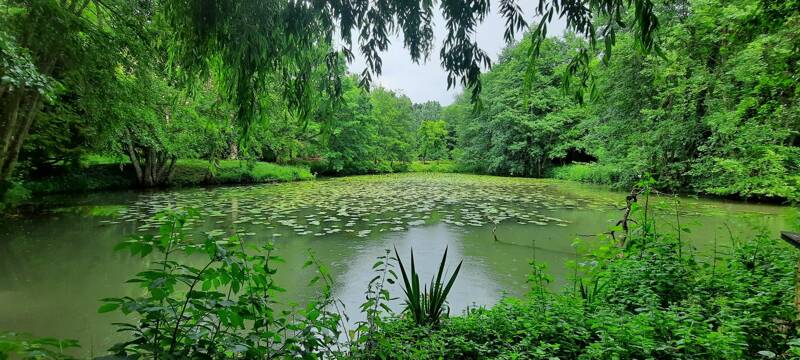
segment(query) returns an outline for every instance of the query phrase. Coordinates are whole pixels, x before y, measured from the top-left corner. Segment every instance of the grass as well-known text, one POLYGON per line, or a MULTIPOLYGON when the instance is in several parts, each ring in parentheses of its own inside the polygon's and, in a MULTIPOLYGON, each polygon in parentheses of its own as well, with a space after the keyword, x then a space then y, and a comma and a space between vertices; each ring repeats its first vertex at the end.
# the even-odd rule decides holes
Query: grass
MULTIPOLYGON (((264 162, 257 162, 249 163, 245 161, 231 160, 222 160, 212 174, 211 168, 208 160, 194 159, 179 159, 170 186, 187 187, 192 186, 222 184, 247 184, 277 182, 283 182, 314 179, 314 176, 307 167, 283 165, 264 162)), ((104 190, 113 190, 128 189, 138 187, 133 170, 128 161, 101 156, 89 156, 84 160, 82 169, 76 170, 39 179, 25 181, 25 187, 35 194, 46 194, 72 192, 86 192, 104 190)))
POLYGON ((575 163, 554 168, 551 172, 551 177, 557 179, 588 183, 607 185, 615 185, 621 182, 624 175, 622 170, 615 166, 593 163, 575 163))
POLYGON ((410 164, 408 171, 411 172, 428 172, 451 173, 455 173, 464 172, 456 162, 452 160, 440 160, 438 161, 415 161, 410 164))
POLYGON ((85 166, 104 165, 112 165, 121 163, 125 164, 129 163, 128 157, 116 156, 112 156, 96 154, 88 154, 81 157, 81 165, 85 166))
POLYGON ((307 167, 298 166, 282 165, 264 162, 257 162, 249 163, 245 161, 233 160, 221 160, 212 177, 209 170, 209 164, 208 160, 190 159, 181 159, 177 163, 173 181, 175 185, 186 186, 206 184, 246 184, 272 182, 283 182, 314 179, 313 175, 307 167))

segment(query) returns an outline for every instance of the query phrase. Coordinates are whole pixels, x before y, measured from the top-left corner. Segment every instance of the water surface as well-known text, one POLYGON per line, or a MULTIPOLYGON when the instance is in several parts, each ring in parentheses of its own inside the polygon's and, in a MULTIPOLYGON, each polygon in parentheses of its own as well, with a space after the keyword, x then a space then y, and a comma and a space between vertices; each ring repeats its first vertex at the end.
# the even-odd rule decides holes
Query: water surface
MULTIPOLYGON (((578 238, 589 244, 621 217, 625 194, 607 191, 595 186, 548 180, 448 174, 403 174, 352 177, 283 184, 188 189, 145 193, 128 191, 44 198, 51 210, 39 215, 29 215, 0 221, 0 329, 80 340, 85 354, 102 354, 117 338, 110 323, 121 320, 120 314, 97 314, 98 298, 138 295, 141 290, 122 283, 149 262, 112 251, 115 244, 133 234, 154 231, 159 225, 152 216, 165 208, 197 208, 204 218, 190 225, 195 236, 229 234, 235 231, 254 243, 272 240, 286 263, 280 266, 276 281, 287 289, 282 301, 301 303, 315 295, 318 289, 306 286, 313 271, 301 269, 309 248, 330 268, 336 280, 335 293, 346 304, 351 317, 358 320, 357 307, 362 302, 375 258, 395 246, 406 259, 412 246, 424 279, 429 279, 445 247, 449 248, 450 270, 460 258, 465 263, 449 299, 455 313, 468 306, 491 305, 506 295, 523 296, 529 287, 525 282, 532 256, 547 265, 557 284, 567 284, 570 272, 564 263, 577 257, 573 242, 578 238)), ((784 207, 687 198, 653 198, 649 206, 660 209, 659 230, 674 229, 677 200, 681 224, 694 226, 684 237, 700 251, 730 243, 729 235, 746 236, 751 225, 761 225, 775 233, 782 226, 784 207)))

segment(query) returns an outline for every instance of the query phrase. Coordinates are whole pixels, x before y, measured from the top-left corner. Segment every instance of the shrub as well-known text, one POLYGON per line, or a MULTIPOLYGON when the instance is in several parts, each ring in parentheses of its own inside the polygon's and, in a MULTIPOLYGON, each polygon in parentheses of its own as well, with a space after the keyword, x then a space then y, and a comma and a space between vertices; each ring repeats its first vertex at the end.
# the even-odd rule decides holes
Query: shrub
POLYGON ((408 171, 413 172, 429 172, 448 173, 452 173, 465 172, 463 168, 454 161, 444 160, 438 161, 431 161, 427 162, 417 161, 411 163, 409 167, 408 171))
POLYGON ((435 280, 432 278, 431 283, 423 288, 420 287, 419 275, 416 270, 416 266, 412 248, 410 263, 410 268, 408 273, 395 247, 395 254, 399 264, 403 281, 403 289, 405 296, 405 310, 412 318, 417 325, 437 325, 443 316, 446 305, 446 299, 457 277, 463 263, 463 259, 458 265, 449 279, 444 282, 445 271, 444 267, 446 262, 447 254, 447 248, 444 253, 435 280))
POLYGON ((80 347, 76 340, 62 340, 50 338, 36 338, 26 334, 21 334, 10 332, 0 333, 0 359, 8 359, 12 354, 16 358, 27 360, 49 359, 56 360, 71 360, 74 358, 65 354, 65 350, 80 347))
POLYGON ((606 185, 619 185, 624 178, 621 170, 613 165, 603 165, 595 163, 573 163, 575 164, 565 165, 551 169, 551 177, 558 179, 606 185))
POLYGON ((119 331, 129 333, 130 339, 114 346, 111 350, 118 356, 154 358, 316 358, 318 354, 333 351, 341 334, 340 314, 328 311, 334 304, 330 289, 330 282, 326 277, 324 295, 298 312, 276 311, 275 294, 284 290, 274 282, 275 265, 283 260, 274 254, 272 243, 249 246, 236 234, 221 237, 211 236, 199 241, 192 240, 185 232, 186 224, 196 216, 193 211, 161 213, 158 218, 162 224, 157 235, 144 235, 136 236, 118 245, 117 250, 125 249, 135 256, 155 258, 148 269, 139 273, 127 283, 136 284, 144 290, 143 295, 136 297, 106 298, 98 312, 120 311, 126 315, 135 314, 137 321, 117 324, 119 331))
MULTIPOLYGON (((437 328, 418 326, 406 319, 396 318, 387 321, 375 336, 376 347, 373 358, 396 358, 603 359, 704 359, 795 358, 800 352, 800 341, 797 337, 798 324, 793 303, 796 250, 766 233, 747 239, 734 239, 732 247, 724 252, 716 247, 707 258, 685 250, 675 233, 655 233, 639 208, 635 213, 639 224, 632 228, 625 248, 616 247, 616 239, 604 238, 576 263, 574 286, 560 292, 545 291, 541 284, 534 284, 534 290, 526 299, 505 299, 490 309, 470 309, 463 316, 444 319, 437 328)), ((541 267, 534 263, 534 282, 541 277, 536 273, 541 267)))
POLYGON ((5 184, 0 184, 0 195, 3 195, 0 199, 0 211, 6 211, 15 208, 30 198, 31 194, 30 190, 18 182, 12 181, 5 184))

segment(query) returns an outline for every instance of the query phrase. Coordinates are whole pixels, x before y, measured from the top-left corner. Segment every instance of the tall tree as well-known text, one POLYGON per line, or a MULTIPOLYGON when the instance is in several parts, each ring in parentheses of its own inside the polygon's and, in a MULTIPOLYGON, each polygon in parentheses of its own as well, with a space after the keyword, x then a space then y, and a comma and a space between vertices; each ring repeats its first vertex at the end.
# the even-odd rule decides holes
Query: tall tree
POLYGON ((418 151, 419 157, 422 161, 435 160, 439 160, 447 158, 448 144, 448 138, 449 134, 446 122, 442 120, 429 120, 422 123, 417 132, 418 151))
MULTIPOLYGON (((647 174, 653 176, 661 188, 727 196, 790 199, 800 198, 800 122, 800 92, 796 84, 800 76, 800 49, 797 44, 800 31, 800 15, 797 1, 778 2, 754 0, 688 0, 657 2, 655 9, 662 21, 660 54, 643 53, 636 33, 620 30, 613 50, 616 61, 606 64, 600 59, 591 60, 596 95, 586 107, 578 107, 560 93, 566 79, 554 75, 574 63, 564 42, 549 40, 541 44, 540 59, 533 73, 525 65, 530 44, 527 39, 505 51, 499 64, 483 77, 486 108, 482 113, 470 113, 465 97, 442 112, 449 123, 457 123, 459 144, 454 154, 462 163, 479 171, 507 174, 542 176, 550 167, 574 160, 597 161, 599 166, 577 168, 576 177, 628 188, 647 174)), ((584 46, 567 38, 569 49, 584 46)))
MULTIPOLYGON (((526 73, 527 55, 534 44, 534 38, 526 36, 520 44, 505 49, 497 66, 484 76, 486 107, 481 113, 447 110, 448 122, 456 123, 459 149, 457 158, 467 167, 477 171, 516 176, 543 176, 550 167, 571 154, 582 151, 582 132, 579 125, 585 116, 584 110, 563 92, 561 70, 568 65, 568 49, 581 41, 571 38, 570 43, 561 40, 549 39, 540 45, 540 63, 533 74, 526 73), (526 81, 534 85, 527 91, 526 81)), ((456 103, 455 108, 465 107, 463 96, 460 104, 456 103)))
POLYGON ((101 2, 90 0, 5 0, 0 3, 0 56, 0 118, 0 191, 4 188, 16 165, 18 157, 34 121, 45 112, 68 112, 93 116, 88 112, 97 108, 98 98, 94 96, 106 90, 105 86, 112 83, 117 70, 131 66, 131 62, 146 63, 151 60, 137 56, 144 47, 141 41, 148 18, 149 4, 110 0, 101 2), (70 105, 70 109, 60 106, 62 99, 70 105), (124 18, 117 14, 127 14, 124 18))

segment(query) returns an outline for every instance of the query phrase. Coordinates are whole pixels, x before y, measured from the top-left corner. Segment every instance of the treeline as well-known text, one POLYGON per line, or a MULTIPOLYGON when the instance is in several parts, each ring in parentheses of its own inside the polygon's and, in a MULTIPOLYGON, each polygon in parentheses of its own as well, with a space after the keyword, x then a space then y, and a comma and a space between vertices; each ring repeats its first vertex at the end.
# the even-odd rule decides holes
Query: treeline
POLYGON ((315 47, 303 48, 263 78, 246 80, 258 83, 247 89, 254 99, 239 93, 231 64, 217 64, 215 58, 197 59, 209 63, 206 72, 188 75, 174 57, 180 50, 170 36, 181 28, 170 22, 165 2, 147 2, 67 0, 0 0, 0 127, 2 134, 0 197, 4 203, 28 196, 27 183, 68 175, 83 174, 94 177, 125 175, 141 187, 163 186, 183 181, 174 179, 184 159, 208 159, 208 177, 217 176, 220 160, 233 159, 310 166, 316 174, 347 174, 403 171, 414 158, 442 157, 441 123, 429 124, 431 108, 438 114, 438 102, 414 106, 408 97, 380 87, 367 91, 358 77, 347 72, 343 54, 334 52, 326 41, 315 42, 315 47), (87 172, 87 158, 98 159, 110 171, 118 168, 114 174, 87 172))
POLYGON ((568 36, 563 40, 549 39, 541 48, 541 57, 528 72, 530 36, 505 50, 491 72, 483 75, 483 112, 474 113, 468 98, 463 95, 442 113, 456 134, 457 144, 452 154, 464 168, 487 173, 521 176, 549 176, 629 187, 645 174, 651 174, 662 189, 728 196, 785 199, 796 199, 800 194, 800 93, 797 84, 800 79, 800 18, 797 1, 721 0, 658 1, 660 51, 646 54, 639 50, 632 33, 618 32, 610 64, 604 64, 600 56, 593 61, 585 105, 578 105, 573 92, 565 92, 563 69, 572 65, 570 56, 581 41, 568 36))
MULTIPOLYGON (((412 160, 455 159, 461 170, 519 176, 548 176, 628 187, 646 174, 652 175, 662 189, 741 197, 792 199, 800 196, 800 116, 798 90, 798 1, 736 0, 657 1, 659 51, 642 51, 639 36, 620 24, 616 29, 610 64, 601 56, 589 56, 589 74, 575 60, 576 49, 586 48, 582 35, 544 41, 533 64, 530 49, 536 34, 529 35, 505 50, 491 72, 481 75, 481 111, 476 112, 472 88, 446 109, 434 102, 415 104, 401 94, 381 88, 366 91, 361 79, 345 71, 347 54, 334 52, 328 41, 310 41, 301 48, 285 42, 286 54, 251 54, 236 44, 241 56, 225 55, 227 63, 216 57, 189 56, 186 40, 171 38, 206 34, 184 34, 168 3, 71 0, 0 0, 0 195, 6 203, 10 194, 26 194, 25 182, 84 170, 87 155, 107 157, 109 164, 122 164, 123 173, 141 187, 170 185, 183 158, 208 160, 208 177, 216 176, 219 160, 236 159, 306 165, 318 174, 356 174, 406 170, 412 160), (248 57, 273 59, 275 64, 230 62, 248 57), (269 67, 269 73, 248 73, 251 78, 236 78, 252 67, 269 67)), ((263 33, 248 41, 273 41, 263 33)), ((200 49, 208 43, 191 44, 200 49)))

